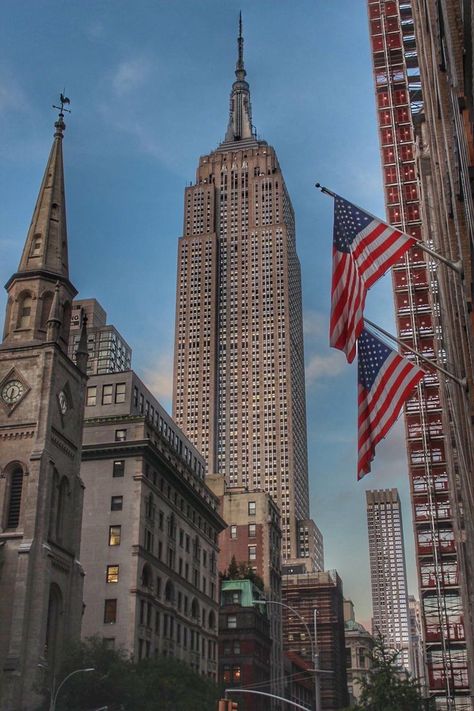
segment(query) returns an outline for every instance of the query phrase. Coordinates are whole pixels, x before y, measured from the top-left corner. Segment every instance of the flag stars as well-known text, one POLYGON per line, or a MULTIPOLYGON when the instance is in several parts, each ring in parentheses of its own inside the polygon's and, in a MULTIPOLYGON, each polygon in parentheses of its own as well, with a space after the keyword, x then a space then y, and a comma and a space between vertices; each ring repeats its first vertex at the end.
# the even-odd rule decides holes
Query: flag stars
POLYGON ((380 369, 392 350, 364 329, 358 341, 358 365, 359 381, 364 388, 370 389, 377 376, 380 369))
POLYGON ((350 203, 338 197, 335 202, 334 241, 336 248, 342 251, 349 252, 353 241, 362 230, 374 219, 350 203))

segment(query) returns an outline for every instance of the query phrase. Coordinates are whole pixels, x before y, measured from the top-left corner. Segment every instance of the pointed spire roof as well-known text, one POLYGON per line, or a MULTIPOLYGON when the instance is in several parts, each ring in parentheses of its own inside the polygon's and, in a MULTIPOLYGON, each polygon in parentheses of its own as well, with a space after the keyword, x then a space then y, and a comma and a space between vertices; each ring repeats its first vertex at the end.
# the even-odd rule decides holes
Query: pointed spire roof
POLYGON ((62 145, 63 133, 65 128, 64 115, 61 109, 58 119, 55 123, 55 130, 53 143, 44 175, 18 270, 19 274, 42 271, 59 276, 65 279, 69 278, 64 178, 62 145))
POLYGON ((236 142, 245 141, 245 143, 256 143, 255 132, 252 123, 252 118, 249 83, 246 80, 246 71, 244 65, 243 47, 244 43, 242 31, 242 16, 240 12, 239 17, 239 33, 237 41, 238 48, 238 52, 235 72, 236 78, 232 86, 230 101, 230 110, 228 126, 224 142, 219 148, 228 148, 227 144, 236 142))

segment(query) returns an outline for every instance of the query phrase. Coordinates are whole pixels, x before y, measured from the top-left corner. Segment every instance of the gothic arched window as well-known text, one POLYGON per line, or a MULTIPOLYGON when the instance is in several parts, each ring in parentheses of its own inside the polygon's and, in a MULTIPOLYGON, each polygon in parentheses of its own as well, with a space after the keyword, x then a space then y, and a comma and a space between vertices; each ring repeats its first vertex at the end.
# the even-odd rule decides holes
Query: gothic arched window
POLYGON ((45 646, 45 655, 48 661, 49 670, 54 674, 60 657, 60 647, 62 639, 62 628, 64 616, 63 613, 63 597, 58 584, 52 583, 50 587, 45 646))
POLYGON ((32 295, 28 292, 24 292, 21 296, 19 300, 17 328, 29 328, 31 324, 32 295))
POLYGON ((23 483, 23 478, 24 474, 23 469, 20 465, 15 465, 10 472, 8 478, 8 502, 6 510, 6 528, 17 528, 20 520, 21 507, 23 483))

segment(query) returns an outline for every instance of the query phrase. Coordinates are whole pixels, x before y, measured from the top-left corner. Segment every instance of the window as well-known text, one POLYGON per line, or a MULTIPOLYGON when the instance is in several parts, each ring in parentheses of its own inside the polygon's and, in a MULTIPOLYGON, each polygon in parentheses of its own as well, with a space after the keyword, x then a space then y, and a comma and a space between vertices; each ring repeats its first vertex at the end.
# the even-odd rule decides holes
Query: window
POLYGON ((256 502, 254 501, 249 501, 248 504, 248 515, 256 515, 256 502))
POLYGON ((104 623, 107 624, 115 623, 117 618, 117 599, 106 599, 104 606, 104 623))
POLYGON ((257 546, 255 545, 249 545, 248 548, 248 559, 251 561, 256 560, 257 555, 256 554, 257 550, 257 546))
POLYGON ((109 583, 118 583, 119 577, 119 566, 117 565, 108 565, 107 567, 106 578, 106 582, 109 583))
POLYGON ((20 467, 13 470, 10 476, 9 496, 9 500, 7 512, 7 528, 17 528, 19 523, 21 506, 23 479, 23 471, 20 467))
POLYGON ((237 619, 235 615, 228 615, 227 618, 227 628, 232 629, 238 628, 237 627, 237 619))
POLYGON ((109 546, 113 546, 120 545, 121 539, 121 525, 109 526, 109 546))
POLYGON ((97 386, 92 386, 87 388, 87 396, 86 405, 89 406, 95 406, 97 401, 97 386))
POLYGON ((112 404, 113 386, 112 384, 108 384, 103 386, 102 395, 102 404, 105 405, 112 404))
POLYGON ((249 524, 248 527, 248 537, 251 538, 255 538, 256 536, 256 524, 249 524))
POLYGON ((115 430, 115 441, 125 441, 126 439, 126 429, 119 429, 115 430))
POLYGON ((113 462, 113 477, 123 477, 124 475, 125 464, 124 460, 117 460, 113 462))
POLYGON ((235 525, 231 525, 230 528, 230 538, 232 539, 236 539, 237 537, 237 526, 235 525))
POLYGON ((126 384, 124 383, 117 383, 116 387, 115 396, 115 403, 121 403, 125 402, 125 396, 126 384))
POLYGON ((154 536, 152 532, 149 529, 145 528, 145 549, 149 552, 153 552, 154 542, 154 536))
POLYGON ((123 496, 112 496, 111 499, 111 511, 117 511, 122 510, 123 506, 123 496))
POLYGON ((27 293, 22 297, 19 308, 18 317, 18 328, 30 328, 31 311, 32 301, 32 297, 27 293))

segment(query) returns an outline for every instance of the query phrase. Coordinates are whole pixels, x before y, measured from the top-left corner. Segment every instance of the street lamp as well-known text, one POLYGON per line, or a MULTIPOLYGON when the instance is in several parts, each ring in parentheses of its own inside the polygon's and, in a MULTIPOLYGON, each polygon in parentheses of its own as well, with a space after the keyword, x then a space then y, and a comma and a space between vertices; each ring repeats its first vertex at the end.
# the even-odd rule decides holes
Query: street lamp
POLYGON ((319 668, 319 653, 317 639, 317 609, 314 607, 313 614, 314 642, 308 625, 300 613, 289 605, 278 601, 266 600, 254 600, 253 605, 278 605, 291 611, 301 622, 306 630, 311 646, 311 653, 314 669, 313 667, 315 686, 315 711, 321 711, 320 687, 319 676, 321 672, 319 668))
MULTIPOLYGON (((51 691, 51 697, 49 711, 55 711, 58 695, 65 682, 74 675, 80 673, 85 673, 95 671, 95 668, 81 668, 83 669, 78 669, 71 672, 63 679, 55 691, 54 686, 55 684, 53 675, 53 685, 51 691)), ((47 669, 42 663, 37 665, 42 668, 47 669)))

